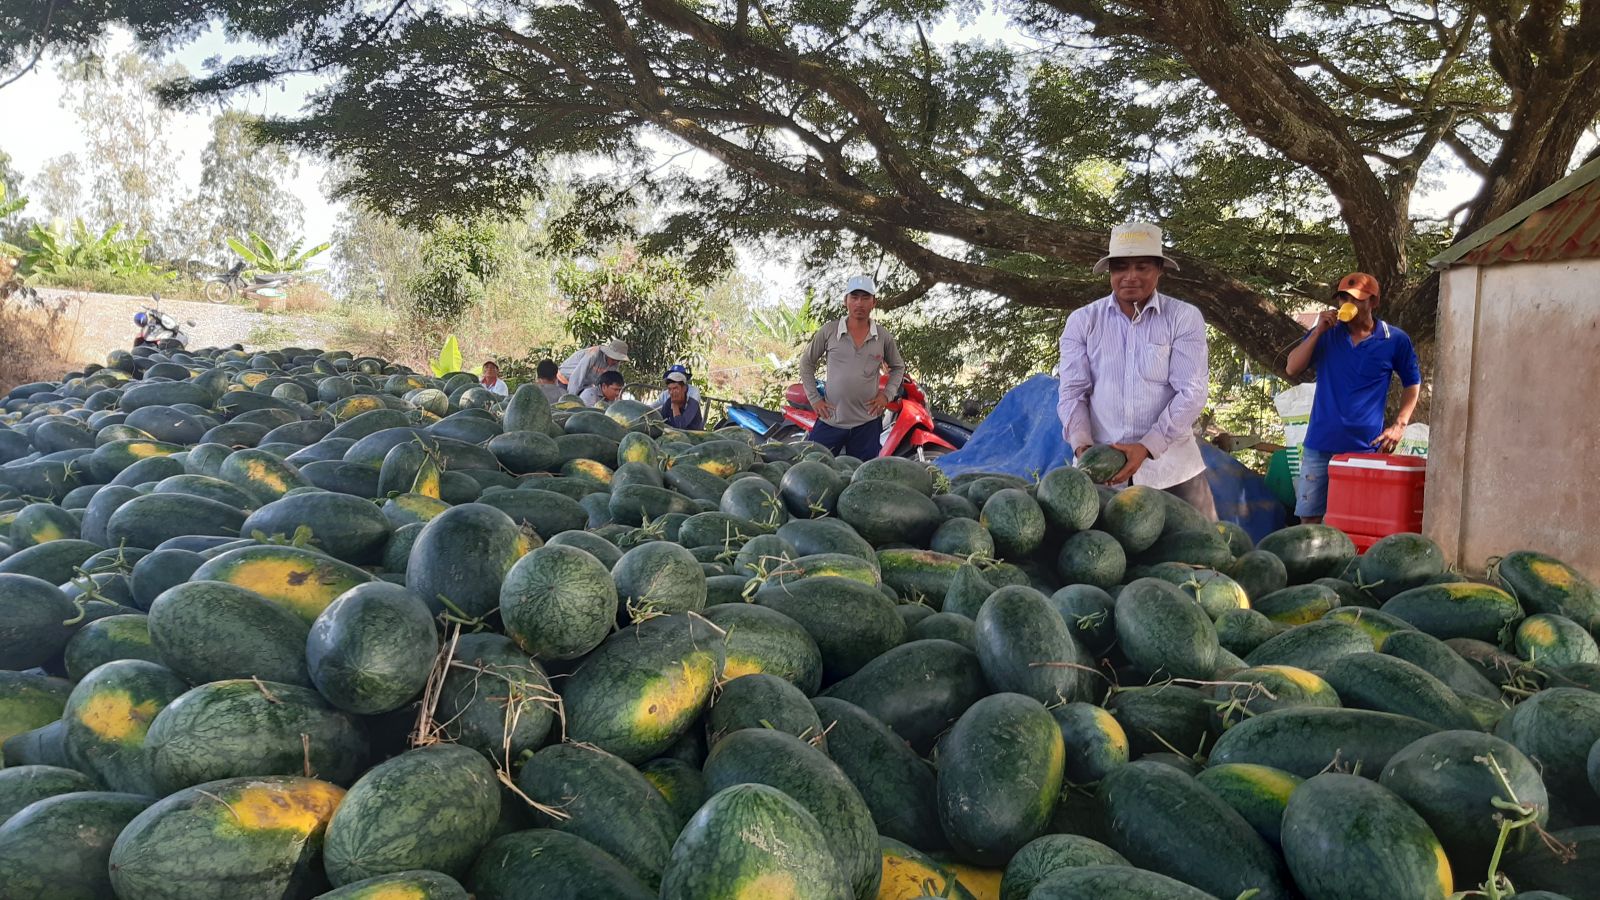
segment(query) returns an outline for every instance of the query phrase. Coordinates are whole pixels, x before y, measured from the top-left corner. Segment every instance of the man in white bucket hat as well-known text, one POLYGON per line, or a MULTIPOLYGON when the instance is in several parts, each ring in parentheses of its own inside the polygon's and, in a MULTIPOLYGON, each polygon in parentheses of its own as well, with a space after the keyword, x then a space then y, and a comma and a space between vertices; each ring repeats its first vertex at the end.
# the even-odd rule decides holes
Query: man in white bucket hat
POLYGON ((881 449, 880 417, 892 397, 897 396, 906 368, 893 335, 871 319, 875 304, 876 286, 871 276, 859 275, 850 278, 845 288, 846 315, 819 328, 800 356, 798 365, 801 384, 818 418, 809 438, 837 454, 841 452, 863 460, 877 456, 881 449), (826 361, 826 380, 823 393, 816 389, 816 369, 819 362, 826 361), (887 383, 879 389, 880 368, 887 366, 887 383))
POLYGON ((1205 466, 1192 428, 1207 403, 1209 372, 1204 318, 1198 308, 1157 291, 1163 272, 1178 270, 1178 264, 1165 256, 1160 227, 1136 220, 1113 228, 1107 254, 1094 265, 1095 274, 1109 274, 1111 294, 1069 314, 1060 342, 1058 414, 1075 457, 1095 443, 1109 443, 1127 455, 1127 465, 1113 477, 1112 484, 1132 483, 1162 489, 1188 502, 1209 519, 1216 519, 1214 499, 1205 477, 1205 466))
POLYGON ((600 376, 606 371, 617 371, 618 363, 628 361, 628 344, 620 339, 613 339, 600 345, 578 351, 566 359, 558 369, 557 380, 565 389, 565 393, 580 396, 584 390, 598 385, 600 376))

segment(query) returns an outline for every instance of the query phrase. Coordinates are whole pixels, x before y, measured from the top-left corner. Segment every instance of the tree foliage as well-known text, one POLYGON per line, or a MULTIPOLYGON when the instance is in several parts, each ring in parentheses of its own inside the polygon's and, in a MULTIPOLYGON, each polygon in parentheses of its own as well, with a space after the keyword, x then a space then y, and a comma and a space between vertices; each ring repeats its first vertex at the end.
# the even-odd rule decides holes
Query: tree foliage
POLYGON ((483 299, 486 284, 502 265, 495 224, 486 218, 463 220, 447 218, 436 223, 423 242, 420 255, 426 267, 409 281, 408 288, 415 312, 424 320, 441 325, 453 324, 470 307, 483 299))
POLYGON ((1176 238, 1182 270, 1166 282, 1255 359, 1275 368, 1299 331, 1287 309, 1325 300, 1329 282, 1351 266, 1374 272, 1386 285, 1387 315, 1425 341, 1431 333, 1437 285, 1417 275, 1417 261, 1563 175, 1600 108, 1600 7, 1592 3, 1501 3, 1484 0, 1345 0, 1307 5, 1270 0, 1004 0, 995 13, 1019 38, 1004 43, 947 27, 992 11, 969 0, 707 0, 576 0, 572 3, 296 0, 265 6, 240 0, 118 0, 65 6, 44 38, 35 2, 0 0, 0 43, 23 56, 43 39, 64 47, 90 46, 111 22, 125 22, 149 44, 188 39, 213 23, 269 48, 170 87, 173 98, 205 98, 315 69, 340 73, 303 116, 263 124, 274 138, 349 162, 348 191, 397 216, 511 209, 548 186, 552 162, 576 156, 611 160, 612 170, 578 180, 572 213, 552 231, 576 248, 632 237, 636 197, 666 210, 637 235, 644 252, 674 251, 696 278, 726 266, 739 242, 782 242, 839 265, 886 259, 887 310, 936 292, 975 311, 997 296, 1015 306, 1060 312, 1101 295, 1104 283, 1087 275, 1112 223, 1135 214, 1160 220, 1176 238), (1411 207, 1430 179, 1459 168, 1482 176, 1482 187, 1452 219, 1421 221, 1411 207), (663 150, 694 149, 717 164, 704 178, 660 164, 663 150))
POLYGON ((256 234, 271 246, 285 245, 302 232, 304 204, 286 187, 298 171, 298 165, 282 146, 263 143, 252 131, 257 118, 237 110, 224 110, 211 121, 211 136, 201 158, 202 169, 198 194, 195 199, 196 218, 204 225, 202 252, 219 260, 225 251, 224 242, 230 235, 256 234))
POLYGON ((601 256, 593 266, 570 263, 556 270, 557 287, 568 299, 567 329, 582 346, 593 346, 616 338, 628 342, 630 359, 625 367, 643 380, 654 381, 669 365, 682 361, 695 362, 696 330, 702 319, 704 303, 700 292, 677 260, 645 254, 632 247, 621 247, 601 256))

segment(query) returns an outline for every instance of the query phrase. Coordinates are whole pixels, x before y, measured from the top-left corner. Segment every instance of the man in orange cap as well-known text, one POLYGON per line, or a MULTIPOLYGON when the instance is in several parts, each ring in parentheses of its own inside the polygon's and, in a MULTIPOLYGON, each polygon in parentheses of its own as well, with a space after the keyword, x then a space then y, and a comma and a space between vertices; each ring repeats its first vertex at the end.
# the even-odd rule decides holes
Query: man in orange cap
POLYGON ((1375 317, 1382 293, 1375 277, 1358 271, 1342 278, 1333 299, 1338 305, 1353 307, 1354 315, 1341 316, 1333 309, 1324 311, 1306 337, 1290 352, 1285 369, 1291 376, 1313 365, 1317 371, 1316 390, 1296 484, 1296 514, 1305 522, 1320 522, 1326 510, 1328 462, 1335 453, 1393 451, 1410 421, 1420 395, 1420 369, 1411 339, 1405 332, 1375 317), (1402 400, 1396 418, 1388 427, 1384 426, 1385 403, 1392 374, 1399 376, 1403 387, 1402 400))

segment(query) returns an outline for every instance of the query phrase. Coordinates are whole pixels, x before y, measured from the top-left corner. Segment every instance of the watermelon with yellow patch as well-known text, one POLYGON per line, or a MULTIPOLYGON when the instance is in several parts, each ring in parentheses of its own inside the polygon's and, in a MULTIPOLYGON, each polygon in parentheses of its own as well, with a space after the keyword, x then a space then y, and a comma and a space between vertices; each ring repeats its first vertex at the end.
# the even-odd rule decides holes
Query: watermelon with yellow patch
POLYGON ((613 634, 597 647, 565 682, 562 689, 568 740, 591 743, 636 765, 662 752, 696 722, 710 698, 711 690, 724 663, 724 641, 717 628, 698 616, 673 615, 650 618, 613 634))
POLYGON ((219 466, 218 477, 248 492, 263 504, 276 500, 295 488, 309 486, 309 482, 302 476, 297 467, 264 450, 254 449, 243 449, 232 452, 219 466))
POLYGON ((335 422, 343 422, 359 415, 377 410, 387 409, 388 405, 378 396, 369 394, 357 394, 337 401, 329 406, 327 412, 335 422))
POLYGON ((1383 604, 1381 611, 1408 622, 1418 630, 1441 639, 1468 638, 1497 644, 1525 614, 1516 598, 1498 587, 1470 582, 1455 582, 1425 585, 1402 592, 1383 604))
POLYGON ((245 900, 305 896, 315 890, 321 879, 319 860, 324 832, 346 793, 337 786, 311 778, 288 776, 234 778, 210 782, 174 793, 142 812, 120 834, 110 853, 111 880, 118 897, 127 900, 212 900, 223 897, 245 900))
POLYGON ((151 757, 145 745, 147 731, 159 712, 189 688, 186 683, 166 667, 144 660, 119 660, 104 664, 85 676, 72 690, 63 713, 63 750, 73 767, 85 772, 111 790, 138 794, 157 795, 151 757))
POLYGON ((0 742, 22 733, 41 727, 60 719, 73 687, 68 681, 38 673, 0 670, 0 742))
POLYGON ((424 523, 452 507, 433 494, 415 493, 407 492, 390 497, 382 506, 382 513, 392 526, 397 529, 405 525, 415 523, 424 523))
POLYGON ((880 836, 879 841, 883 867, 882 878, 876 900, 922 900, 929 897, 949 898, 949 900, 979 900, 976 896, 963 885, 958 876, 956 865, 942 862, 892 838, 880 836))
POLYGON ((1366 777, 1329 772, 1309 779, 1290 795, 1282 822, 1283 854, 1294 880, 1307 900, 1386 900, 1401 897, 1423 900, 1442 900, 1454 892, 1453 870, 1438 839, 1422 817, 1395 794, 1366 777))
POLYGON ((1262 837, 1275 847, 1280 844, 1283 811, 1293 791, 1304 780, 1294 774, 1268 766, 1246 763, 1229 763, 1207 767, 1196 776, 1196 780, 1240 814, 1262 837))
POLYGON ((1600 587, 1584 575, 1560 560, 1546 554, 1526 550, 1510 553, 1491 564, 1489 574, 1492 579, 1515 598, 1528 613, 1550 613, 1562 615, 1593 631, 1600 630, 1600 587))
POLYGON ((729 680, 750 674, 772 674, 785 678, 810 697, 820 688, 822 673, 822 656, 816 642, 800 623, 776 610, 748 603, 725 603, 707 608, 702 615, 724 631, 725 658, 720 680, 729 680))
POLYGON ((1590 632, 1571 619, 1561 615, 1546 613, 1539 613, 1522 620, 1514 634, 1514 644, 1519 657, 1542 667, 1555 668, 1583 663, 1592 664, 1600 663, 1600 649, 1590 632))
POLYGON ((243 588, 291 610, 311 624, 334 599, 357 585, 372 582, 372 576, 360 569, 317 552, 292 546, 260 545, 239 548, 222 553, 204 563, 194 573, 190 580, 221 581, 243 588))
POLYGON ((97 447, 87 459, 87 469, 99 481, 107 483, 123 470, 141 460, 159 456, 167 456, 186 450, 182 445, 146 439, 126 439, 110 441, 97 447))
POLYGON ((1011 855, 1042 832, 1054 810, 1064 778, 1065 752, 1061 729, 1043 705, 1033 698, 1013 693, 997 693, 981 699, 965 711, 941 744, 936 789, 939 818, 949 841, 961 859, 982 865, 1002 865, 1011 855))

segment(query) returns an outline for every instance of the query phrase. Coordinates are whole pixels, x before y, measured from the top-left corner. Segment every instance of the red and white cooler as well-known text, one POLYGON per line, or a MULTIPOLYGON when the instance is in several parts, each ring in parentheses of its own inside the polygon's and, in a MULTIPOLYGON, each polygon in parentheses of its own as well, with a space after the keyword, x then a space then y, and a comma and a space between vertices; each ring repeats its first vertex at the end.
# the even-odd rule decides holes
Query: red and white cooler
POLYGON ((1327 507, 1324 522, 1348 533, 1359 551, 1363 552, 1379 539, 1395 533, 1421 531, 1427 458, 1417 456, 1371 453, 1347 453, 1334 455, 1329 463, 1327 507))

